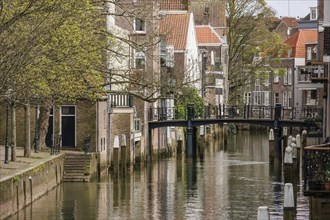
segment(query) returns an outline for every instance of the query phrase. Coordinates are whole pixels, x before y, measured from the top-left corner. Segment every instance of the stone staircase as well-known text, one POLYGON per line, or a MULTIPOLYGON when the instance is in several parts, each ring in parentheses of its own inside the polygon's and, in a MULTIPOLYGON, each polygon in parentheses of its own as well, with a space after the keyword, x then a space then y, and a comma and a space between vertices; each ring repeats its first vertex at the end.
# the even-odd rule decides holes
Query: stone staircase
POLYGON ((66 182, 89 182, 91 177, 90 168, 92 155, 90 154, 86 154, 82 152, 66 152, 65 154, 64 169, 63 181, 66 182))

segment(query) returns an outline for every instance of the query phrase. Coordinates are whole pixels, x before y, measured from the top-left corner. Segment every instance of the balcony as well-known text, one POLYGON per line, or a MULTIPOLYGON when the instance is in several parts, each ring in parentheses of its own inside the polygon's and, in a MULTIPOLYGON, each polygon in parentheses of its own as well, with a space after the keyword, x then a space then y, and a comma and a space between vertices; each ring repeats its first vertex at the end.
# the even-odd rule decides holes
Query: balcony
POLYGON ((312 83, 326 83, 327 81, 327 77, 324 73, 324 69, 322 65, 310 65, 312 66, 307 66, 299 67, 298 71, 299 71, 300 74, 297 76, 299 76, 298 81, 301 83, 307 82, 312 83))
POLYGON ((115 93, 110 93, 108 97, 109 109, 114 108, 129 108, 133 107, 133 101, 132 96, 131 96, 127 94, 115 93))
POLYGON ((319 196, 330 197, 330 143, 314 146, 306 147, 304 151, 304 192, 304 196, 319 196))

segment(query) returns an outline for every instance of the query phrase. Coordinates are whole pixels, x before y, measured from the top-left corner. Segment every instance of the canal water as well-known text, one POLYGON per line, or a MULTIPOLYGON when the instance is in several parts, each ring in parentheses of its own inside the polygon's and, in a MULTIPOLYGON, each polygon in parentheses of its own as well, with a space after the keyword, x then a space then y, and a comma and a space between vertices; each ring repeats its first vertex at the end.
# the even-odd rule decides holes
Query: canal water
MULTIPOLYGON (((257 219, 257 210, 259 206, 269 206, 271 219, 283 219, 283 184, 281 180, 281 171, 277 171, 268 164, 268 138, 267 133, 242 131, 235 135, 229 136, 226 145, 221 139, 205 147, 204 155, 195 160, 180 159, 176 158, 163 159, 147 167, 137 168, 129 176, 115 180, 110 176, 106 177, 99 182, 83 183, 65 183, 51 191, 31 205, 9 219, 61 219, 66 220, 79 219, 214 219, 227 220, 249 219, 253 220, 257 219)), ((309 214, 308 207, 308 198, 303 196, 298 187, 298 206, 297 219, 308 219, 309 214)))

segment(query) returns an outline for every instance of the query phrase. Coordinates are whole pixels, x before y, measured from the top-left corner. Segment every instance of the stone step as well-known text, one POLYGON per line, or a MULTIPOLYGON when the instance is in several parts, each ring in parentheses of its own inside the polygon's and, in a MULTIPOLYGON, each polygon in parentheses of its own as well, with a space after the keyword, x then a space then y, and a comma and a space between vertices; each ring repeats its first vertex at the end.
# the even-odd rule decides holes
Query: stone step
POLYGON ((64 177, 63 180, 65 182, 88 182, 90 181, 90 177, 76 176, 78 177, 64 177))
POLYGON ((69 173, 85 173, 86 171, 86 169, 65 169, 64 172, 69 173))
POLYGON ((78 153, 71 153, 65 155, 64 168, 64 172, 63 181, 66 182, 89 182, 90 180, 90 175, 85 173, 87 168, 88 169, 89 169, 90 163, 92 157, 88 154, 78 153))
POLYGON ((85 172, 73 172, 71 173, 64 173, 64 175, 62 176, 67 177, 80 177, 78 176, 85 177, 90 177, 90 175, 88 174, 83 173, 85 172))
POLYGON ((87 165, 81 164, 65 164, 64 167, 66 169, 77 168, 77 169, 89 167, 87 165))
POLYGON ((85 154, 66 154, 65 157, 68 158, 91 158, 92 156, 93 155, 85 154))
POLYGON ((85 162, 80 162, 82 163, 78 162, 75 162, 72 161, 68 162, 64 162, 64 166, 88 166, 89 163, 85 162))

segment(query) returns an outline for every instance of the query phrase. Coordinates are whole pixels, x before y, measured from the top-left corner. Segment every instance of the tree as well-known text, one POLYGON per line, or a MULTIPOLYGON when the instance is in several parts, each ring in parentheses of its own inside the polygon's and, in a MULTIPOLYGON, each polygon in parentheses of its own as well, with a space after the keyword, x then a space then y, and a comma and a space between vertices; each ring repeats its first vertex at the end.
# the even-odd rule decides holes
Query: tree
POLYGON ((269 59, 273 59, 279 57, 284 51, 286 47, 281 41, 280 37, 275 33, 270 32, 268 28, 270 24, 270 20, 275 13, 269 8, 264 0, 229 0, 227 3, 226 9, 228 17, 227 21, 228 31, 227 37, 229 48, 229 61, 228 66, 229 84, 229 102, 233 104, 239 104, 242 102, 243 98, 244 87, 249 85, 249 79, 253 80, 259 77, 258 72, 263 71, 272 71, 272 69, 269 65, 269 59))
POLYGON ((181 95, 175 100, 175 104, 176 108, 175 110, 176 118, 183 118, 188 115, 187 114, 187 106, 191 104, 192 105, 194 106, 194 115, 196 118, 201 117, 203 117, 204 109, 204 102, 201 96, 198 95, 198 91, 196 89, 189 87, 185 87, 183 88, 182 89, 182 95, 181 95))
POLYGON ((102 54, 105 48, 105 41, 101 34, 102 15, 100 10, 89 1, 62 0, 58 1, 50 0, 30 0, 30 6, 20 5, 20 0, 15 0, 8 4, 3 4, 2 11, 3 20, 16 20, 7 26, 8 21, 3 23, 0 30, 1 54, 0 71, 5 82, 0 87, 0 91, 6 91, 10 88, 14 93, 17 101, 29 104, 40 105, 39 131, 41 148, 45 146, 45 137, 48 126, 49 111, 54 105, 81 100, 94 100, 103 93, 103 73, 98 70, 102 65, 102 54), (24 11, 24 16, 14 19, 21 11, 24 11))
MULTIPOLYGON (((39 123, 39 138, 41 147, 45 147, 45 137, 48 126, 49 111, 53 106, 65 103, 74 103, 78 100, 87 100, 94 101, 107 92, 123 92, 137 97, 141 100, 153 102, 163 96, 162 90, 169 94, 186 83, 175 84, 160 80, 159 69, 155 71, 150 67, 159 64, 159 44, 161 40, 158 28, 158 12, 154 7, 158 6, 152 1, 142 7, 132 7, 132 2, 123 0, 97 1, 85 0, 81 1, 71 0, 30 0, 23 3, 19 0, 14 0, 9 3, 2 0, 0 16, 0 80, 0 94, 4 94, 10 89, 13 94, 13 101, 29 106, 40 106, 39 123), (134 18, 143 16, 150 24, 153 32, 148 32, 148 38, 142 39, 131 34, 123 28, 119 31, 125 34, 120 34, 112 29, 106 29, 105 15, 110 15, 128 22, 128 26, 133 27, 132 22, 134 18), (144 70, 137 71, 132 63, 132 49, 144 51, 151 61, 144 70), (108 10, 109 3, 115 6, 116 10, 108 10), (109 91, 104 90, 104 86, 111 86, 109 91), (111 54, 111 59, 106 55, 111 54)), ((27 109, 26 124, 28 124, 30 115, 27 109)))

